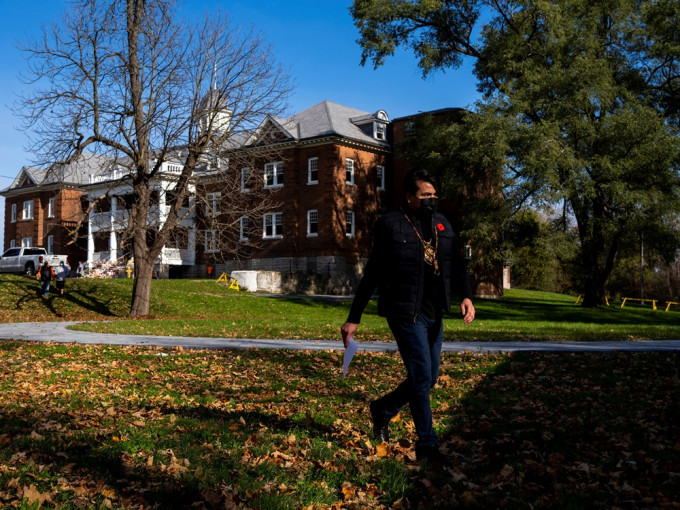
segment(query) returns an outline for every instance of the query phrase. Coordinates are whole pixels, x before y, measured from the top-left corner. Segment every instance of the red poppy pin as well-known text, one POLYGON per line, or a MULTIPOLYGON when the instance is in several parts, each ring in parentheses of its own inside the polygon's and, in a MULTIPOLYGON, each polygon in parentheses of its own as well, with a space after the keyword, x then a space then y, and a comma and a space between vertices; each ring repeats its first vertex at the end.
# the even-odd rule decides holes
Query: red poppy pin
POLYGON ((445 228, 443 224, 442 223, 438 223, 436 226, 439 231, 441 232, 445 230, 445 228))

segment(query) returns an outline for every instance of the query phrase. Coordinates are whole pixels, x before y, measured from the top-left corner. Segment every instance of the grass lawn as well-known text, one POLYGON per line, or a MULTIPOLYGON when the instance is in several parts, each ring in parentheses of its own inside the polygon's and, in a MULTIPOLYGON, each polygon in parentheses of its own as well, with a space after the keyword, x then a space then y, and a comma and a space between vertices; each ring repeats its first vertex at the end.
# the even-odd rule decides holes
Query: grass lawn
MULTIPOLYGON (((405 375, 398 353, 358 353, 347 378, 340 377, 341 352, 191 350, 130 347, 39 344, 0 340, 0 507, 28 509, 47 508, 199 508, 316 509, 403 508, 680 508, 680 354, 660 353, 561 354, 527 353, 511 355, 445 354, 432 400, 436 430, 455 465, 447 470, 414 462, 415 436, 408 408, 391 423, 391 444, 373 444, 367 403, 397 385, 405 375)), ((66 298, 41 299, 35 281, 23 277, 0 275, 0 320, 6 322, 37 320, 113 320, 107 327, 159 334, 225 336, 336 338, 349 303, 255 296, 235 292, 206 281, 155 281, 151 319, 125 320, 131 285, 127 280, 68 280, 66 298)), ((503 300, 478 302, 478 322, 464 330, 448 319, 448 339, 505 339, 678 338, 678 314, 639 307, 584 310, 568 296, 512 290, 503 300)), ((389 339, 373 304, 362 323, 362 339, 389 339)))
POLYGON ((308 353, 285 351, 192 351, 104 346, 42 345, 0 341, 0 506, 27 508, 316 508, 676 508, 680 491, 680 384, 678 355, 634 353, 559 355, 542 354, 500 355, 448 354, 443 357, 441 377, 432 397, 436 426, 444 447, 455 461, 451 470, 416 464, 413 453, 414 432, 407 409, 391 423, 392 443, 377 445, 370 440, 368 402, 397 384, 403 375, 398 354, 359 353, 348 379, 340 377, 341 352, 308 353))
MULTIPOLYGON (((70 320, 113 321, 104 323, 81 325, 76 329, 117 333, 213 337, 315 339, 336 339, 349 310, 349 301, 320 301, 307 298, 265 297, 228 289, 210 280, 157 280, 153 282, 150 317, 132 320, 127 317, 132 284, 131 280, 70 279, 67 283, 67 296, 61 300, 55 295, 44 301, 38 294, 38 282, 21 276, 0 275, 0 322, 70 320)), ((651 307, 628 304, 622 309, 618 303, 598 309, 586 309, 576 304, 573 296, 510 289, 502 300, 477 300, 477 318, 473 324, 465 327, 454 310, 445 320, 445 340, 470 341, 516 341, 539 340, 564 341, 604 340, 680 339, 680 312, 674 309, 668 312, 661 310, 653 311, 651 307)), ((371 302, 364 314, 357 339, 391 341, 391 336, 384 319, 378 316, 375 302, 371 302)))

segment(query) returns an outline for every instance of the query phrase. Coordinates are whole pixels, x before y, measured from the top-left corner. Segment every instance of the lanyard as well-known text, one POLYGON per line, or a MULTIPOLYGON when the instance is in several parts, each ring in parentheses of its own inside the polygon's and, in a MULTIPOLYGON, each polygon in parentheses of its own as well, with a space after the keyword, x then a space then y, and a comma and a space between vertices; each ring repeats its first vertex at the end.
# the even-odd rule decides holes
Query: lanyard
POLYGON ((403 214, 414 230, 424 249, 424 261, 428 264, 434 266, 434 274, 439 276, 439 265, 437 257, 438 247, 438 233, 436 229, 432 228, 435 241, 435 245, 433 249, 431 241, 425 242, 421 235, 406 213, 403 214))

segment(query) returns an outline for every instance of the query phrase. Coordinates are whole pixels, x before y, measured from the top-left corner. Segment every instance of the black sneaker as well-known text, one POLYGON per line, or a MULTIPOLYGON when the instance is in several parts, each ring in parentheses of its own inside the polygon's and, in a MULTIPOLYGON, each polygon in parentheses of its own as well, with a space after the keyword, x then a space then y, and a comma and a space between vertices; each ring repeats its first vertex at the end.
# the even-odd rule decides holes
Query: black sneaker
POLYGON ((381 442, 389 442, 389 425, 390 419, 386 420, 379 416, 377 409, 375 409, 375 402, 370 402, 369 407, 370 408, 373 426, 373 435, 375 439, 381 442))
POLYGON ((452 461, 444 454, 440 451, 438 445, 422 446, 416 445, 416 459, 420 462, 428 462, 434 464, 440 465, 444 467, 448 467, 452 466, 452 461))

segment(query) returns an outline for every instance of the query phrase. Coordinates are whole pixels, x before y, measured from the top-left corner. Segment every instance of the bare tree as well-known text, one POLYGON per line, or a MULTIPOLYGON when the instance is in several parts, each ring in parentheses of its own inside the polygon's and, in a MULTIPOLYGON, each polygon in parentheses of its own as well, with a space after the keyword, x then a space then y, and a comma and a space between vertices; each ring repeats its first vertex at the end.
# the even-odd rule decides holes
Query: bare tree
MULTIPOLYGON (((237 218, 255 215, 266 207, 271 197, 250 195, 248 200, 234 200, 241 169, 249 163, 234 161, 239 153, 233 151, 267 114, 282 115, 291 84, 288 75, 276 62, 270 47, 254 31, 231 27, 224 13, 211 13, 196 24, 180 18, 172 0, 84 0, 76 2, 60 23, 44 29, 41 39, 28 42, 23 48, 29 56, 27 80, 32 86, 20 102, 21 111, 32 134, 32 149, 42 164, 67 164, 87 152, 109 156, 120 177, 132 187, 123 236, 131 244, 135 260, 131 316, 148 315, 153 266, 164 245, 182 236, 182 216, 186 214, 187 199, 200 211, 209 206, 195 189, 203 184, 213 191, 223 190, 220 213, 203 215, 221 238, 223 232, 235 232, 237 218), (163 221, 152 221, 158 197, 153 185, 161 177, 168 159, 181 160, 181 171, 176 173, 163 221)), ((245 243, 227 244, 235 251, 245 243)))

